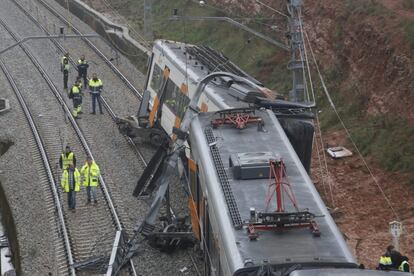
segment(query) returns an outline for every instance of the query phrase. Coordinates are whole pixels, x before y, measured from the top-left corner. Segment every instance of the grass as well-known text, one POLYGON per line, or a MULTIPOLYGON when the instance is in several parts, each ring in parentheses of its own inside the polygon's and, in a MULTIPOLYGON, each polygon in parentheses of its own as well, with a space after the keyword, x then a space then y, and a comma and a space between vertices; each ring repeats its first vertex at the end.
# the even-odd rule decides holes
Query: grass
POLYGON ((414 48, 414 20, 408 20, 404 22, 403 25, 406 37, 407 42, 409 43, 412 48, 414 48))
MULTIPOLYGON (((284 51, 277 48, 277 47, 262 40, 226 22, 214 21, 194 21, 170 20, 174 9, 177 9, 178 15, 187 16, 229 16, 222 11, 208 7, 201 7, 192 1, 181 0, 169 1, 154 0, 152 8, 152 29, 155 38, 160 38, 185 42, 190 44, 207 45, 212 47, 221 51, 228 57, 244 70, 262 82, 269 88, 286 93, 290 88, 291 79, 286 70, 286 66, 288 62, 288 55, 279 53, 284 51), (275 61, 270 64, 270 60, 275 61)), ((123 14, 133 14, 130 18, 130 24, 139 32, 143 33, 143 0, 130 0, 118 9, 123 14)), ((273 39, 280 40, 274 32, 269 34, 273 39)), ((258 25, 253 22, 248 25, 257 29, 258 25)), ((284 37, 280 33, 279 37, 284 37)))
POLYGON ((348 11, 353 13, 357 13, 374 16, 378 16, 387 13, 387 9, 380 3, 376 0, 345 0, 344 2, 345 6, 348 11))
POLYGON ((352 136, 361 150, 362 154, 374 157, 383 166, 388 170, 395 171, 412 172, 414 169, 414 147, 414 143, 407 143, 407 141, 413 141, 414 137, 414 128, 409 126, 408 122, 400 118, 396 117, 381 115, 371 116, 367 119, 365 124, 359 126, 352 131, 352 136))
MULTIPOLYGON (((177 9, 179 15, 192 16, 237 16, 236 11, 229 15, 220 10, 200 6, 191 1, 181 0, 167 1, 153 0, 153 11, 152 26, 155 37, 187 42, 193 44, 204 44, 220 50, 243 69, 270 88, 285 94, 291 89, 291 74, 286 68, 288 56, 285 52, 225 22, 205 21, 170 21, 173 9, 177 9)), ((414 139, 414 129, 408 126, 404 120, 387 115, 367 115, 365 111, 367 107, 368 99, 365 92, 360 90, 357 84, 345 88, 340 85, 348 78, 347 72, 342 71, 345 66, 339 63, 325 73, 328 88, 341 116, 351 131, 352 136, 363 154, 372 156, 385 168, 392 171, 414 171, 414 143, 410 142, 414 139)), ((387 9, 375 0, 344 0, 345 7, 349 13, 353 14, 382 17, 389 14, 387 9)), ((131 15, 130 22, 139 32, 143 33, 143 0, 128 0, 118 9, 122 13, 131 15)), ((325 96, 318 93, 318 104, 322 110, 321 117, 322 130, 329 131, 341 128, 335 113, 331 109, 325 96)), ((414 21, 406 21, 403 26, 406 33, 407 40, 414 48, 414 21)), ((256 22, 247 24, 251 27, 269 35, 276 40, 281 40, 282 34, 271 32, 256 22)), ((333 35, 336 40, 341 40, 346 33, 341 23, 336 25, 333 35)), ((409 9, 414 9, 414 0, 407 0, 403 3, 409 9)), ((414 172, 411 183, 414 187, 414 172)), ((319 85, 315 90, 323 91, 319 85)), ((341 48, 336 50, 341 53, 341 48)))
POLYGON ((403 8, 410 10, 414 10, 414 0, 404 0, 403 4, 403 8))

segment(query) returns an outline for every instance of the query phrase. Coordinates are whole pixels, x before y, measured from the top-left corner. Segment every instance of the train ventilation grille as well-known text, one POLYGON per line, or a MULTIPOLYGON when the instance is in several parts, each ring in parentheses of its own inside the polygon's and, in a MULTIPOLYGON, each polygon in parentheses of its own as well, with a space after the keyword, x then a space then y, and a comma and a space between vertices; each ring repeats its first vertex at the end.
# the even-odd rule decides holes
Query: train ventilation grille
POLYGON ((210 127, 206 127, 204 131, 207 141, 210 146, 210 151, 212 155, 213 160, 220 182, 228 208, 233 224, 236 229, 240 229, 243 224, 238 207, 233 194, 228 178, 226 171, 224 166, 218 149, 215 144, 216 140, 214 136, 213 129, 210 127))

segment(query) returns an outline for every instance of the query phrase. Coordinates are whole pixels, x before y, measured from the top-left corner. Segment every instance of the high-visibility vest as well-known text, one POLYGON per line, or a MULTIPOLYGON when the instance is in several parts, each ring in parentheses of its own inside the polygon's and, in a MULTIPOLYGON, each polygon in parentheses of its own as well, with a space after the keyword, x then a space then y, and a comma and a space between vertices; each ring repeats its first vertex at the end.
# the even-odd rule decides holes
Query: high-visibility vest
POLYGON ((63 70, 69 70, 69 62, 68 58, 64 56, 65 57, 62 57, 61 63, 63 70))
POLYGON ((93 161, 92 160, 92 164, 89 166, 87 162, 81 169, 81 173, 83 177, 83 186, 98 186, 98 183, 100 174, 100 170, 98 165, 93 161))
POLYGON ((78 65, 77 65, 79 72, 79 74, 86 74, 87 72, 88 67, 89 67, 88 63, 84 60, 79 59, 78 61, 78 65))
POLYGON ((103 84, 101 80, 99 79, 96 81, 95 81, 92 79, 90 79, 89 82, 89 86, 92 91, 97 91, 98 89, 99 88, 103 86, 103 84))
POLYGON ((71 89, 71 91, 73 99, 79 99, 81 98, 80 91, 81 93, 79 86, 77 85, 73 85, 71 89))
POLYGON ((384 265, 392 265, 392 262, 391 257, 387 256, 381 256, 380 259, 379 264, 384 265))
POLYGON ((75 153, 71 152, 66 156, 65 152, 64 154, 63 152, 61 156, 62 162, 62 168, 65 169, 71 164, 74 166, 74 154, 75 153))
MULTIPOLYGON (((61 181, 61 185, 65 192, 69 192, 70 191, 69 174, 68 169, 65 169, 63 172, 61 181)), ((74 190, 75 192, 79 192, 80 190, 80 174, 77 168, 76 167, 73 174, 74 178, 73 180, 74 182, 74 190)))
MULTIPOLYGON (((408 261, 403 261, 399 267, 399 270, 403 272, 404 272, 404 265, 407 264, 409 268, 410 268, 408 261)), ((411 269, 409 269, 409 271, 407 272, 411 272, 411 269)))

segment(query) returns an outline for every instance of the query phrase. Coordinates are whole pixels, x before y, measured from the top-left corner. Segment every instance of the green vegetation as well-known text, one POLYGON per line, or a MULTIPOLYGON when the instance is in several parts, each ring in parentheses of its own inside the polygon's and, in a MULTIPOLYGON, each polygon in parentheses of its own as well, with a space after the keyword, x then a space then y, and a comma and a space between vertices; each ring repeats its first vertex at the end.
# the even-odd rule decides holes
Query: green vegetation
POLYGON ((387 12, 387 9, 380 3, 376 0, 345 0, 345 6, 349 12, 375 16, 382 15, 387 12))
MULTIPOLYGON (((281 50, 225 22, 207 21, 175 21, 169 20, 175 8, 179 15, 190 16, 227 16, 235 18, 235 14, 226 14, 222 10, 209 7, 201 7, 193 2, 186 0, 178 0, 170 1, 154 0, 152 10, 153 14, 152 25, 155 38, 161 38, 186 42, 193 44, 204 44, 220 50, 244 70, 263 82, 266 86, 279 92, 288 92, 291 87, 291 78, 290 73, 286 68, 289 56, 281 50)), ((408 126, 407 122, 395 116, 385 115, 367 115, 366 111, 369 98, 365 92, 359 87, 357 83, 344 88, 343 83, 348 77, 345 65, 339 62, 325 73, 328 88, 341 116, 349 129, 353 138, 363 154, 371 156, 388 170, 410 172, 414 171, 414 128, 408 126)), ((385 7, 376 0, 344 0, 344 4, 348 12, 377 17, 392 16, 385 7)), ((321 117, 321 126, 324 131, 342 129, 340 124, 327 99, 321 92, 323 87, 316 85, 318 107, 322 110, 321 117)), ((130 21, 132 27, 143 34, 143 0, 124 0, 124 4, 117 8, 122 14, 133 15, 130 21)), ((281 32, 271 31, 258 21, 252 20, 245 24, 278 40, 282 40, 284 27, 280 28, 281 32)), ((339 54, 344 46, 342 41, 346 33, 344 26, 345 22, 338 22, 334 30, 333 36, 337 42, 336 50, 339 54)), ((407 36, 407 40, 414 48, 414 21, 406 21, 403 26, 407 36)), ((408 9, 414 7, 414 0, 406 0, 404 4, 408 9)), ((414 172, 410 183, 414 186, 414 172)), ((276 25, 283 26, 283 20, 276 25)))
MULTIPOLYGON (((366 111, 368 102, 367 96, 355 84, 348 88, 338 90, 338 84, 344 76, 339 70, 333 70, 327 73, 327 78, 334 103, 337 105, 337 110, 350 132, 353 139, 361 152, 365 156, 370 156, 386 169, 392 171, 397 171, 409 173, 411 178, 410 182, 414 187, 414 142, 414 128, 405 120, 395 115, 385 114, 371 115, 367 115, 366 111)), ((326 99, 320 99, 321 106, 325 107, 320 117, 322 130, 340 130, 342 127, 335 113, 330 107, 326 99)))
POLYGON ((404 0, 403 5, 404 8, 410 10, 414 10, 414 0, 404 0))
POLYGON ((406 35, 407 42, 410 44, 413 49, 414 47, 414 20, 406 20, 408 21, 404 22, 404 28, 406 35))
MULTIPOLYGON (((191 44, 206 45, 222 51, 228 57, 244 70, 266 84, 266 86, 281 93, 285 93, 291 88, 291 79, 289 73, 286 69, 288 61, 288 56, 281 50, 269 43, 226 22, 218 21, 194 21, 170 20, 174 9, 177 9, 178 15, 185 16, 232 16, 225 13, 221 10, 205 6, 201 7, 192 1, 184 0, 168 1, 154 0, 152 8, 153 15, 152 22, 152 27, 155 38, 160 38, 185 42, 191 44)), ((144 25, 143 18, 143 0, 128 0, 128 3, 119 8, 120 12, 130 14, 132 10, 135 17, 130 19, 131 26, 142 34, 144 25), (129 12, 125 9, 128 7, 129 12)), ((248 26, 263 32, 269 32, 268 35, 277 40, 281 41, 284 36, 284 32, 275 33, 264 30, 262 22, 257 20, 250 20, 248 26)))

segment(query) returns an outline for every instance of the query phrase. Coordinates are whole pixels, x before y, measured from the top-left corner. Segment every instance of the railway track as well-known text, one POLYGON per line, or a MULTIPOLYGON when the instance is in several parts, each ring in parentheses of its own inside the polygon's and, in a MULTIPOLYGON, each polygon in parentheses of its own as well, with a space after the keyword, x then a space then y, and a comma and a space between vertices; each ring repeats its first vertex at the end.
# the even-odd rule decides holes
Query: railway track
MULTIPOLYGON (((81 39, 95 52, 116 75, 121 79, 130 90, 138 99, 142 99, 142 94, 121 72, 106 56, 106 55, 93 44, 90 39, 86 38, 81 39)), ((40 4, 67 26, 70 26, 71 30, 76 34, 80 35, 84 34, 70 22, 60 13, 44 0, 36 0, 40 4)), ((12 0, 15 1, 17 0, 12 0)))
POLYGON ((57 212, 56 221, 58 223, 51 223, 56 226, 53 237, 55 241, 58 263, 59 274, 75 275, 75 271, 73 267, 73 259, 70 239, 66 225, 66 220, 63 208, 61 204, 61 196, 58 190, 59 185, 58 185, 54 175, 52 166, 49 161, 50 159, 47 153, 40 134, 29 109, 26 104, 21 92, 14 79, 2 60, 0 60, 0 66, 6 77, 20 104, 22 110, 25 115, 26 121, 30 128, 33 134, 33 138, 28 138, 30 144, 35 144, 38 152, 33 151, 33 158, 37 164, 41 164, 44 168, 44 173, 40 174, 40 184, 45 192, 45 202, 48 209, 51 213, 57 212))
MULTIPOLYGON (((91 47, 108 65, 115 74, 117 76, 126 83, 132 94, 141 99, 142 95, 112 63, 109 60, 101 51, 88 40, 86 39, 85 41, 89 47, 91 47)), ((27 17, 40 29, 47 35, 52 35, 32 14, 25 9, 19 1, 15 0, 11 0, 20 10, 24 12, 27 17)), ((127 142, 135 153, 140 161, 143 168, 147 167, 147 163, 143 154, 130 137, 124 136, 127 142)), ((104 107, 115 124, 117 115, 114 110, 109 103, 105 96, 102 96, 101 98, 104 107)), ((52 42, 60 52, 62 55, 68 51, 64 46, 55 39, 52 40, 52 42)), ((59 13, 49 6, 44 1, 40 0, 39 2, 53 12, 54 15, 59 15, 59 13)), ((75 60, 71 56, 69 59, 72 66, 77 70, 77 65, 75 60)), ((73 28, 76 34, 83 34, 74 27, 73 28)), ((62 17, 64 20, 61 21, 64 23, 69 23, 62 17)))
MULTIPOLYGON (((58 212, 59 230, 58 237, 62 237, 64 241, 57 245, 57 261, 60 275, 75 275, 75 268, 81 269, 86 263, 106 263, 111 250, 115 232, 123 229, 120 219, 104 179, 101 176, 100 183, 101 193, 97 193, 100 201, 99 207, 85 204, 86 198, 78 196, 78 214, 69 213, 65 206, 63 196, 55 181, 60 175, 57 166, 53 167, 57 160, 51 156, 58 157, 62 149, 62 145, 57 137, 61 136, 61 129, 55 127, 55 121, 41 119, 46 115, 61 113, 60 108, 65 112, 64 118, 54 118, 58 121, 68 120, 73 131, 72 136, 76 136, 78 141, 74 146, 78 149, 82 148, 84 153, 93 157, 92 152, 87 142, 84 134, 77 124, 64 100, 46 72, 36 58, 26 46, 20 46, 26 56, 34 66, 38 72, 31 72, 32 79, 42 78, 56 98, 53 105, 50 100, 47 105, 36 103, 36 97, 27 94, 27 84, 15 82, 12 76, 18 74, 20 68, 16 66, 18 62, 9 61, 15 71, 7 69, 3 62, 1 66, 21 103, 30 125, 38 128, 32 130, 35 135, 46 171, 48 180, 53 192, 53 205, 51 199, 47 196, 47 203, 52 214, 56 208, 58 212), (30 116, 32 110, 36 110, 38 117, 30 116), (91 262, 90 256, 95 256, 91 262), (19 90, 19 85, 23 88, 19 90), (21 90, 26 90, 23 94, 21 90)), ((15 41, 19 39, 6 23, 1 19, 0 24, 15 41)), ((131 263, 132 273, 136 275, 133 264, 131 263)), ((29 68, 25 62, 25 71, 29 68)), ((18 59, 14 54, 13 58, 18 59)), ((24 57, 20 53, 20 58, 24 57)))
MULTIPOLYGON (((105 87, 103 105, 106 110, 105 121, 108 122, 106 118, 110 117, 113 121, 117 114, 125 112, 127 106, 133 110, 129 109, 126 114, 129 114, 136 111, 136 108, 141 97, 140 91, 134 88, 132 84, 127 79, 112 63, 105 55, 102 51, 89 40, 82 42, 79 41, 75 43, 73 40, 66 39, 68 40, 52 40, 53 44, 59 55, 66 51, 85 54, 86 48, 87 50, 86 55, 89 60, 102 60, 105 62, 102 66, 111 69, 105 71, 104 84, 112 84, 112 86, 121 86, 125 87, 118 90, 119 93, 115 95, 107 92, 105 87), (108 79, 107 71, 112 71, 114 77, 110 76, 108 79), (117 83, 117 85, 113 85, 113 83, 117 83), (123 94, 122 98, 119 97, 123 94)), ((39 31, 36 31, 36 34, 51 34, 43 20, 36 19, 35 16, 34 9, 31 10, 23 5, 29 2, 14 0, 9 0, 12 2, 19 8, 32 23, 32 28, 33 30, 35 25, 39 31)), ((38 2, 50 13, 45 13, 44 18, 56 16, 60 20, 60 24, 70 25, 73 29, 74 33, 80 34, 82 33, 71 24, 56 10, 43 0, 39 0, 38 2)), ((125 201, 124 195, 126 190, 129 194, 132 190, 129 186, 128 190, 122 185, 120 189, 124 188, 122 196, 118 193, 112 193, 113 198, 120 210, 124 210, 123 205, 127 206, 129 210, 133 209, 137 210, 133 202, 129 201, 125 201)), ((141 152, 132 141, 129 137, 123 137, 128 141, 124 145, 128 145, 129 151, 133 150, 142 169, 147 165, 144 157, 145 153, 141 152)), ((96 148, 96 144, 100 142, 95 142, 97 130, 93 130, 85 133, 85 140, 89 141, 92 145, 92 148, 96 148)), ((78 121, 81 130, 84 131, 90 127, 91 117, 83 117, 82 121, 78 121)), ((116 187, 112 191, 117 190, 116 183, 115 184, 117 177, 113 177, 108 180, 110 188, 116 187)), ((133 219, 135 224, 136 216, 132 211, 133 216, 129 215, 129 217, 133 219)), ((67 104, 68 100, 62 95, 62 101, 67 104)), ((76 68, 75 60, 71 60, 72 66, 76 68)), ((101 151, 97 151, 98 157, 102 156, 101 151)), ((85 238, 85 236, 79 236, 80 240, 85 238)), ((44 8, 40 9, 40 13, 44 12, 44 8)), ((58 85, 55 79, 54 81, 54 86, 58 85)), ((87 98, 84 106, 89 103, 87 98)), ((110 127, 107 122, 105 126, 106 128, 110 127)), ((104 225, 99 228, 109 228, 104 225)), ((76 258, 74 263, 79 263, 76 258)), ((123 217, 128 216, 124 214, 120 216, 123 217)), ((135 273, 131 268, 131 274, 135 273)), ((140 271, 143 266, 139 266, 140 271)), ((47 72, 53 75, 53 72, 47 72)), ((132 229, 132 227, 127 227, 128 229, 132 229)), ((21 30, 19 33, 24 34, 21 30)), ((54 61, 58 62, 59 58, 54 61)), ((146 204, 141 202, 140 205, 146 204)), ((105 232, 101 235, 105 236, 105 232)), ((135 181, 132 182, 135 186, 135 181)))

